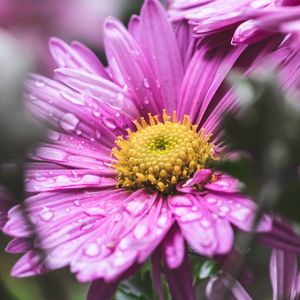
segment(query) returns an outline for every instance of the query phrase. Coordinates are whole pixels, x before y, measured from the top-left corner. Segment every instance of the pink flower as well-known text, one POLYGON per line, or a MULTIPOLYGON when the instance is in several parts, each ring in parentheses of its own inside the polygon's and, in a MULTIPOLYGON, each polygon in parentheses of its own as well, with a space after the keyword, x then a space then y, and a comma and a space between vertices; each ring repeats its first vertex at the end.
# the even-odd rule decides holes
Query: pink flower
POLYGON ((234 30, 233 36, 231 41, 233 45, 247 44, 256 42, 277 32, 290 33, 296 33, 298 37, 300 28, 299 23, 299 1, 293 0, 231 0, 227 1, 217 0, 203 0, 187 1, 175 0, 170 2, 169 15, 172 21, 179 21, 185 19, 194 27, 194 32, 196 36, 201 36, 214 33, 218 31, 230 30, 234 30))
POLYGON ((272 251, 270 263, 270 274, 273 291, 273 300, 277 300, 286 299, 295 300, 299 299, 300 293, 300 276, 299 271, 297 265, 297 256, 295 253, 276 249, 272 251))
MULTIPOLYGON (((27 106, 38 120, 47 121, 52 129, 47 141, 30 154, 31 163, 27 164, 26 181, 28 213, 38 232, 39 240, 32 243, 33 235, 24 221, 22 211, 18 205, 9 211, 9 218, 4 227, 4 232, 14 237, 6 249, 10 252, 25 253, 15 265, 11 274, 20 277, 30 276, 69 265, 80 282, 94 281, 87 299, 109 299, 113 294, 119 281, 133 273, 152 255, 153 265, 153 282, 162 300, 159 274, 162 261, 170 289, 175 299, 195 299, 186 249, 187 245, 200 255, 209 256, 228 253, 233 248, 234 228, 250 231, 257 206, 252 200, 239 193, 240 184, 236 179, 208 168, 208 159, 217 159, 223 152, 222 132, 218 128, 220 117, 224 111, 237 109, 234 93, 225 83, 225 78, 233 66, 242 69, 249 75, 265 61, 276 61, 281 68, 279 74, 287 72, 296 75, 285 79, 281 87, 287 92, 298 79, 299 55, 287 47, 278 48, 282 41, 275 37, 248 47, 233 47, 212 37, 203 40, 197 49, 191 49, 189 58, 185 48, 190 37, 181 33, 176 36, 158 0, 146 0, 139 17, 133 17, 127 31, 122 24, 111 17, 104 24, 104 38, 109 65, 106 69, 88 48, 77 42, 68 45, 58 39, 50 40, 50 50, 59 67, 55 73, 55 80, 33 74, 29 75, 26 84, 26 96, 27 106), (40 261, 36 248, 43 248, 47 253, 46 261, 40 261)), ((290 235, 275 229, 270 216, 264 216, 256 230, 261 233, 269 232, 270 242, 278 232, 280 239, 290 235)), ((299 238, 293 236, 293 242, 289 247, 295 251, 300 249, 299 238)), ((279 245, 279 249, 285 249, 286 245, 279 245)))

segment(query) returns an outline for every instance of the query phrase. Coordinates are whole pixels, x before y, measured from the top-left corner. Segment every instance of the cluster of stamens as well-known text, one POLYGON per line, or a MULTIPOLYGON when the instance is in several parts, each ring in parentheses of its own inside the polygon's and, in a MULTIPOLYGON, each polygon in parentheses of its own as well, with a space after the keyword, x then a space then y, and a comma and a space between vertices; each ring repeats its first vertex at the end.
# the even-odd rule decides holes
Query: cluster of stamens
POLYGON ((213 144, 209 143, 210 135, 205 135, 204 130, 197 131, 197 126, 191 124, 189 116, 185 115, 182 122, 176 120, 176 112, 174 112, 172 118, 163 110, 162 120, 157 116, 148 115, 148 122, 143 118, 135 122, 137 130, 135 133, 128 129, 128 136, 126 139, 121 136, 114 142, 119 146, 113 149, 113 155, 118 161, 112 165, 117 170, 118 178, 118 187, 123 187, 135 189, 143 188, 162 191, 161 192, 168 193, 172 191, 177 183, 192 177, 196 171, 204 168, 208 159, 215 159, 213 152, 213 144))

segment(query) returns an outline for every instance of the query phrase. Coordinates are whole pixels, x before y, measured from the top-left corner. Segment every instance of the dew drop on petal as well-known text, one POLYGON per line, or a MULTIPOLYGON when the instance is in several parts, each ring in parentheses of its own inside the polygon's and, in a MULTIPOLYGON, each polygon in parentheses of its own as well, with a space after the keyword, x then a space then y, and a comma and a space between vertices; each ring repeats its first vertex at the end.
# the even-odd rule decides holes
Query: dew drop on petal
POLYGON ((84 253, 88 256, 93 257, 99 254, 100 253, 100 249, 98 244, 96 243, 91 243, 87 245, 84 251, 84 253))
POLYGON ((51 220, 54 216, 53 212, 47 207, 44 207, 39 213, 40 218, 44 221, 47 222, 51 220))
POLYGON ((83 98, 79 97, 74 97, 68 93, 64 92, 66 91, 61 91, 60 93, 61 97, 68 101, 77 105, 84 105, 84 103, 83 98))
POLYGON ((211 227, 210 226, 211 224, 209 220, 205 219, 204 218, 201 222, 201 225, 205 228, 211 227))
POLYGON ((60 134, 58 132, 53 131, 49 132, 48 137, 48 138, 54 141, 58 141, 60 138, 60 134))
POLYGON ((217 199, 216 198, 212 196, 208 196, 207 198, 206 196, 206 201, 211 204, 215 204, 217 201, 217 199))
POLYGON ((161 227, 165 227, 168 221, 168 219, 167 215, 163 215, 161 216, 160 216, 157 222, 157 225, 161 227))
POLYGON ((80 205, 80 200, 76 199, 78 200, 73 201, 74 206, 79 207, 80 205))
POLYGON ((126 206, 125 208, 127 212, 133 215, 137 215, 141 213, 143 210, 146 204, 147 203, 139 201, 131 200, 126 206))
POLYGON ((86 214, 90 215, 91 216, 97 215, 98 216, 105 216, 107 215, 106 211, 98 207, 90 207, 92 208, 88 208, 85 210, 86 214))
POLYGON ((71 131, 75 130, 79 123, 79 119, 72 113, 65 113, 62 117, 60 121, 60 124, 61 128, 67 131, 71 131))
POLYGON ((133 233, 134 237, 138 240, 142 239, 148 232, 148 228, 147 225, 143 224, 140 224, 136 226, 133 233))
POLYGON ((40 79, 39 79, 34 82, 35 86, 41 88, 41 87, 45 87, 46 85, 45 81, 40 79))
POLYGON ((111 129, 115 129, 117 127, 115 121, 112 119, 108 118, 104 118, 103 121, 106 126, 111 129))
POLYGON ((144 81, 144 85, 146 88, 150 88, 149 78, 148 80, 148 78, 144 78, 143 83, 144 81))
POLYGON ((193 204, 191 200, 188 197, 176 196, 170 199, 171 204, 174 206, 182 207, 187 206, 191 206, 193 204))

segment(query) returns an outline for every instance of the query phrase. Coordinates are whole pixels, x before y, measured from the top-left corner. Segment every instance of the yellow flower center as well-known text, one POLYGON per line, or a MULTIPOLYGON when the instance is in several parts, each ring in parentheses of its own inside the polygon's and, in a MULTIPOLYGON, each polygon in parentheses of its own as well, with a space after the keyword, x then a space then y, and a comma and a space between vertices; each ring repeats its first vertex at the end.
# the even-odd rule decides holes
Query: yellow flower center
POLYGON ((149 115, 149 123, 143 118, 139 121, 135 121, 137 131, 133 132, 129 129, 127 138, 120 136, 115 142, 118 147, 112 149, 112 154, 118 161, 112 165, 117 170, 118 187, 123 187, 135 189, 143 188, 160 191, 166 193, 172 192, 178 182, 185 180, 193 176, 196 171, 204 168, 208 159, 217 159, 213 153, 213 144, 209 143, 210 135, 205 135, 204 130, 197 132, 197 125, 192 125, 189 116, 185 115, 182 122, 176 120, 176 112, 173 113, 172 119, 164 110, 161 121, 158 116, 149 115))

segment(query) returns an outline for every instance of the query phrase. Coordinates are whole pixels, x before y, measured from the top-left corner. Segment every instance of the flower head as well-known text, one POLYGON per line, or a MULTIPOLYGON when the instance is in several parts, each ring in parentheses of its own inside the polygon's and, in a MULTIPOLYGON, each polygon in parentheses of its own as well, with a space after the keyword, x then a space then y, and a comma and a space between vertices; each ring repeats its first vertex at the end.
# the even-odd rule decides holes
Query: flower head
MULTIPOLYGON (((55 80, 32 74, 28 78, 26 84, 26 95, 27 105, 37 119, 48 121, 53 129, 46 142, 30 154, 31 162, 27 164, 26 185, 28 196, 25 203, 31 220, 35 226, 40 239, 32 245, 32 233, 23 221, 21 208, 17 206, 11 209, 3 231, 16 238, 6 247, 9 252, 27 252, 13 267, 13 275, 23 277, 69 265, 80 281, 94 281, 89 294, 91 300, 94 291, 109 297, 116 288, 116 282, 135 271, 148 257, 153 256, 154 284, 159 288, 159 269, 162 259, 171 291, 176 299, 195 299, 189 270, 186 243, 198 254, 208 256, 228 253, 233 247, 234 227, 250 231, 256 208, 255 203, 239 192, 240 183, 235 179, 210 168, 209 160, 217 159, 222 154, 224 143, 219 125, 220 117, 223 112, 237 108, 233 91, 224 83, 225 77, 234 66, 243 68, 247 73, 253 72, 264 60, 276 57, 282 63, 293 50, 289 49, 283 53, 277 38, 249 47, 216 46, 214 39, 208 39, 197 48, 192 58, 183 62, 185 52, 180 40, 175 34, 158 0, 146 0, 140 16, 132 19, 127 31, 119 21, 109 17, 104 26, 106 50, 109 66, 105 69, 92 52, 81 44, 75 42, 70 46, 58 39, 50 40, 50 50, 59 66, 55 73, 55 80), (43 262, 34 249, 42 247, 48 254, 43 262)), ((260 233, 272 230, 272 219, 265 215, 257 228, 260 233)), ((298 57, 293 56, 293 63, 285 65, 282 69, 299 67, 298 57)), ((293 246, 299 251, 299 244, 297 239, 293 246)), ((286 90, 294 84, 292 78, 286 90)))
POLYGON ((235 45, 247 44, 256 42, 273 34, 278 32, 299 34, 299 1, 289 0, 275 1, 277 0, 245 0, 239 1, 235 0, 223 1, 219 0, 197 1, 179 1, 175 0, 170 2, 169 13, 171 20, 176 22, 180 20, 187 19, 194 28, 194 32, 196 36, 201 36, 215 33, 219 31, 230 30, 234 30, 231 42, 235 45))

